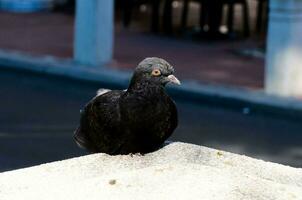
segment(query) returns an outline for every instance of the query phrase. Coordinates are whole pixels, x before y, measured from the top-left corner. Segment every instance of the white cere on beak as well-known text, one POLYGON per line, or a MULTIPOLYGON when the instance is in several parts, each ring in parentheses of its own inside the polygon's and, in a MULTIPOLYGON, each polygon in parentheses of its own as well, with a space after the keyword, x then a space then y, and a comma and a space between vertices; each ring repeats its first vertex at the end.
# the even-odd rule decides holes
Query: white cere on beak
POLYGON ((178 85, 181 85, 180 81, 173 75, 169 75, 168 78, 170 82, 178 85))

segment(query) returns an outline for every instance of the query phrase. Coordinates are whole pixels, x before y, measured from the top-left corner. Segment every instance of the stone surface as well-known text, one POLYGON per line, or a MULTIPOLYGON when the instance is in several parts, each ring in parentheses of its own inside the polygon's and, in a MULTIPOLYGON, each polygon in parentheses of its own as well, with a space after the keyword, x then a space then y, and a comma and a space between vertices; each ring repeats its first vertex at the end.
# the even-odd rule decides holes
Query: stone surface
POLYGON ((259 200, 270 199, 279 200, 302 199, 302 169, 299 169, 254 159, 244 156, 190 144, 180 143, 173 143, 158 151, 143 156, 138 155, 111 156, 104 154, 94 154, 82 157, 45 164, 29 168, 7 172, 0 174, 0 199, 10 200, 27 199, 98 199, 199 199, 220 200, 255 199, 259 200))

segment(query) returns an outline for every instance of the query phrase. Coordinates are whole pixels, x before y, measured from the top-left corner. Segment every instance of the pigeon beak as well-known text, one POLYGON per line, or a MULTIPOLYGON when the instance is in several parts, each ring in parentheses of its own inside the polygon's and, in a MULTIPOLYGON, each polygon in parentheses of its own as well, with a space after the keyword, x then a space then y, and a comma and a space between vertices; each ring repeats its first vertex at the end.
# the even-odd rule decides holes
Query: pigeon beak
POLYGON ((180 81, 173 75, 169 75, 167 78, 170 80, 168 81, 177 85, 181 85, 180 81))

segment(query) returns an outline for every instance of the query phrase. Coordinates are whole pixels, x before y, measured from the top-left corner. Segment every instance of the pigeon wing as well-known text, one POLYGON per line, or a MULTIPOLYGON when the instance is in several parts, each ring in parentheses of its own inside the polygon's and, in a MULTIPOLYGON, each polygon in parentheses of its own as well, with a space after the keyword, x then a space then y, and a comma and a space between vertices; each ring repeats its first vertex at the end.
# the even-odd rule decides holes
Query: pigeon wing
POLYGON ((125 92, 123 91, 108 91, 104 93, 95 97, 86 105, 81 114, 80 126, 75 132, 74 138, 78 145, 85 148, 91 152, 102 152, 110 154, 114 154, 122 146, 123 142, 123 138, 121 134, 121 125, 119 103, 120 96, 125 92))
POLYGON ((101 88, 97 90, 96 95, 99 96, 111 91, 110 89, 101 88))

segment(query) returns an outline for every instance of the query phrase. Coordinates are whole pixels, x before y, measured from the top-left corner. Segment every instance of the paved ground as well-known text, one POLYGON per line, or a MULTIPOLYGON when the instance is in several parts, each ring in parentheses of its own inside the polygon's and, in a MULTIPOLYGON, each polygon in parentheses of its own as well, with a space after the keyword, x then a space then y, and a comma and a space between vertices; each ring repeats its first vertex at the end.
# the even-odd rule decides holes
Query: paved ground
MULTIPOLYGON (((239 39, 228 41, 208 41, 204 40, 196 41, 192 41, 188 39, 167 37, 162 35, 154 35, 146 32, 146 20, 141 21, 136 21, 128 30, 122 29, 118 20, 116 24, 115 41, 114 60, 111 64, 112 68, 133 69, 141 59, 150 56, 157 56, 165 58, 173 64, 177 70, 178 76, 182 79, 194 79, 203 82, 222 84, 259 89, 263 88, 264 66, 264 60, 260 58, 245 57, 237 53, 243 49, 250 49, 259 47, 259 41, 254 39, 245 40, 239 39)), ((55 13, 14 14, 10 13, 0 12, 0 48, 8 50, 16 50, 35 55, 49 55, 66 58, 67 57, 72 57, 74 21, 73 16, 55 13)), ((192 8, 196 15, 190 15, 189 24, 191 26, 195 23, 198 10, 194 5, 192 8)), ((147 19, 148 12, 137 15, 142 19, 147 19)), ((179 21, 179 9, 176 13, 174 22, 179 21)), ((236 12, 236 16, 240 17, 240 12, 236 12)), ((255 10, 251 9, 252 17, 255 10)), ((235 22, 241 22, 240 19, 235 22)), ((253 17, 251 22, 255 21, 253 17)))
MULTIPOLYGON (((77 147, 72 140, 73 131, 76 127, 79 119, 79 109, 94 95, 97 88, 104 86, 75 81, 19 72, 0 70, 0 103, 1 107, 0 124, 0 171, 14 169, 85 154, 85 152, 77 147)), ((170 139, 174 141, 183 141, 221 149, 294 166, 302 167, 302 122, 286 119, 281 117, 251 113, 247 115, 242 114, 242 110, 232 110, 206 105, 202 102, 194 103, 177 101, 180 119, 179 126, 175 133, 170 139)))

